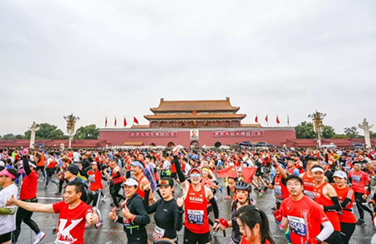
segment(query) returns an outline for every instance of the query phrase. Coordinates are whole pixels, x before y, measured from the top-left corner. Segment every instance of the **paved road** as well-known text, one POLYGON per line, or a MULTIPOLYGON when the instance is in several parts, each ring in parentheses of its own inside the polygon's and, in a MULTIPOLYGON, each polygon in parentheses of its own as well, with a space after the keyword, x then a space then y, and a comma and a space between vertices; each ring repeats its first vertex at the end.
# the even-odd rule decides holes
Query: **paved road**
MULTIPOLYGON (((92 226, 86 229, 85 236, 85 243, 90 244, 108 244, 127 243, 126 235, 123 231, 121 225, 108 220, 106 217, 109 213, 111 200, 108 193, 108 186, 104 182, 105 188, 104 190, 107 196, 104 202, 101 203, 100 208, 104 217, 104 225, 98 230, 92 226)), ((283 244, 287 243, 274 221, 271 208, 273 206, 274 198, 272 191, 268 191, 261 197, 256 196, 253 192, 251 197, 257 201, 256 205, 267 213, 271 227, 271 230, 273 237, 277 244, 283 244)), ((53 243, 56 236, 52 234, 52 230, 56 227, 57 223, 58 215, 54 214, 34 213, 33 218, 38 224, 42 231, 48 234, 41 243, 53 243)), ((366 214, 367 225, 363 226, 357 226, 354 234, 350 243, 357 244, 361 244, 370 243, 372 236, 376 233, 371 224, 371 216, 366 214)), ((42 183, 39 183, 38 188, 38 196, 41 203, 53 203, 62 200, 55 197, 56 187, 53 183, 49 185, 49 188, 45 191, 41 189, 42 183)), ((220 207, 220 217, 229 218, 230 201, 222 199, 226 194, 218 192, 217 194, 219 207, 220 207)), ((24 224, 22 226, 22 231, 18 243, 25 244, 32 243, 35 234, 31 231, 29 227, 24 224)), ((221 232, 216 233, 211 243, 229 244, 229 237, 231 233, 231 229, 227 229, 225 238, 221 232)), ((150 233, 155 224, 152 217, 152 222, 148 227, 148 233, 150 233)), ((183 230, 179 232, 179 243, 182 243, 183 230)), ((181 192, 178 186, 175 193, 176 196, 180 196, 181 192)), ((357 217, 357 210, 355 209, 357 217)))

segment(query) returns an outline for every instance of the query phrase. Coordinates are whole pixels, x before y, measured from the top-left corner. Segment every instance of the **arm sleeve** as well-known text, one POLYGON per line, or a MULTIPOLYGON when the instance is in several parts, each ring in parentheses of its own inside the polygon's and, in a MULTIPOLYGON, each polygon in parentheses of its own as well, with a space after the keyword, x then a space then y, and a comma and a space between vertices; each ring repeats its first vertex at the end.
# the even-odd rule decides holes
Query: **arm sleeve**
POLYGON ((156 212, 157 203, 160 201, 158 201, 155 203, 149 206, 149 200, 150 190, 146 191, 144 191, 145 193, 145 195, 143 200, 145 211, 149 214, 156 212))
POLYGON ((27 175, 29 175, 31 172, 30 167, 28 161, 28 159, 24 157, 23 160, 23 167, 27 175))
POLYGON ((120 171, 119 171, 117 172, 116 173, 116 174, 114 178, 120 177, 121 175, 120 171))
POLYGON ((181 166, 178 158, 175 154, 173 161, 175 164, 175 165, 179 179, 180 182, 184 182, 185 181, 185 177, 183 171, 181 170, 181 166))
POLYGON ((322 225, 323 229, 321 231, 317 236, 318 239, 322 241, 327 239, 333 232, 334 230, 333 226, 330 221, 325 221, 327 222, 323 222, 322 225))
POLYGON ((182 208, 179 208, 176 204, 176 207, 173 212, 174 222, 174 226, 175 230, 180 231, 183 225, 183 214, 184 212, 182 208))
POLYGON ((334 205, 328 206, 324 206, 324 211, 340 211, 342 209, 341 205, 338 200, 338 197, 336 196, 332 196, 334 197, 331 197, 332 202, 333 200, 334 205))
POLYGON ((133 222, 137 224, 141 224, 145 225, 150 223, 150 219, 144 207, 142 200, 142 198, 135 198, 132 200, 136 202, 132 203, 134 204, 136 211, 137 214, 133 222))
POLYGON ((212 205, 213 209, 213 211, 215 219, 218 219, 219 217, 219 212, 216 200, 215 201, 214 197, 209 200, 212 205))
POLYGON ((350 189, 349 190, 346 197, 342 203, 341 204, 342 208, 344 208, 348 206, 352 201, 353 195, 353 191, 354 190, 350 189))

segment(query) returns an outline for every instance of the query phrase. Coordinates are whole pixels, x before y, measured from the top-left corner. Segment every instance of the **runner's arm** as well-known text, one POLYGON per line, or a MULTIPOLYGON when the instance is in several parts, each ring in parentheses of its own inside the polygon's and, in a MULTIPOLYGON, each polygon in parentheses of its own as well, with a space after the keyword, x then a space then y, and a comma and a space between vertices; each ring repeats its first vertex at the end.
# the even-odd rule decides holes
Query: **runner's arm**
POLYGON ((176 156, 178 155, 174 155, 173 161, 175 164, 176 169, 178 177, 180 182, 184 182, 186 179, 184 174, 181 168, 180 162, 178 157, 176 156))
POLYGON ((136 198, 132 200, 132 201, 135 207, 137 214, 132 218, 131 218, 134 223, 139 224, 145 224, 145 225, 150 223, 150 218, 144 207, 143 203, 141 198, 136 198))
POLYGON ((150 190, 144 190, 145 194, 143 201, 144 207, 146 212, 149 214, 156 212, 157 202, 149 206, 149 201, 150 201, 149 197, 150 193, 150 190))
POLYGON ((322 241, 327 239, 333 232, 334 230, 333 226, 330 221, 326 221, 321 224, 323 228, 322 229, 320 233, 318 234, 316 238, 322 241))
POLYGON ((214 217, 215 217, 215 221, 218 222, 219 222, 219 211, 217 203, 214 197, 212 192, 209 188, 205 187, 207 198, 212 205, 214 217))
POLYGON ((28 175, 31 173, 30 167, 29 165, 28 160, 25 155, 24 157, 23 155, 23 167, 27 176, 28 175))
POLYGON ((7 207, 9 208, 4 207, 0 207, 0 215, 14 215, 16 212, 17 208, 15 207, 7 207))
POLYGON ((324 211, 340 211, 342 208, 340 203, 339 202, 337 194, 335 190, 332 186, 328 184, 326 187, 325 186, 328 195, 331 199, 334 204, 335 205, 328 206, 324 206, 324 211))
POLYGON ((35 212, 36 212, 55 213, 52 204, 48 204, 34 203, 26 202, 19 200, 14 200, 14 205, 15 205, 28 211, 35 212))

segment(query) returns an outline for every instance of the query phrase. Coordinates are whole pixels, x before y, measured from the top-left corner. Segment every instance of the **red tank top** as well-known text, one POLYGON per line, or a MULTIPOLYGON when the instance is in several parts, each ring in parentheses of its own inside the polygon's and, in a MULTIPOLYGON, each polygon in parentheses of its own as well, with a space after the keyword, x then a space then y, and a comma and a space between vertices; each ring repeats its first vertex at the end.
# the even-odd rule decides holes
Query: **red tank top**
POLYGON ((348 186, 344 187, 346 188, 340 189, 334 184, 332 184, 332 185, 336 191, 340 202, 341 203, 347 198, 351 199, 351 201, 347 206, 342 209, 342 214, 338 214, 339 219, 341 223, 356 223, 356 219, 355 216, 352 211, 353 205, 354 200, 355 202, 354 191, 348 186))
POLYGON ((205 190, 205 186, 201 186, 200 191, 196 192, 190 184, 184 203, 185 207, 185 220, 184 224, 187 229, 192 232, 198 234, 204 234, 209 232, 209 224, 207 214, 207 202, 205 190))
POLYGON ((37 189, 38 173, 36 172, 32 172, 24 178, 23 181, 20 193, 20 199, 23 200, 27 200, 36 198, 37 194, 37 189))
POLYGON ((113 170, 112 173, 112 179, 114 184, 118 184, 123 182, 123 180, 121 176, 121 175, 118 177, 116 177, 117 174, 118 173, 113 170))
POLYGON ((141 197, 143 200, 145 196, 145 192, 141 189, 141 182, 144 177, 144 175, 142 175, 138 181, 139 185, 138 183, 138 187, 136 193, 141 196, 141 197))
POLYGON ((276 175, 274 181, 274 189, 276 198, 280 199, 281 200, 285 199, 285 198, 289 197, 289 193, 286 186, 282 183, 282 175, 276 175))
MULTIPOLYGON (((324 197, 323 190, 324 186, 326 186, 327 182, 324 182, 324 183, 317 187, 315 186, 314 190, 315 196, 315 202, 323 206, 330 206, 334 205, 333 201, 325 196, 324 197)), ((332 224, 334 228, 335 231, 340 231, 341 229, 338 215, 336 211, 326 211, 325 213, 332 224)))
POLYGON ((308 176, 306 171, 303 175, 302 179, 303 183, 304 190, 304 194, 313 200, 315 200, 314 195, 315 181, 313 177, 308 177, 308 176))

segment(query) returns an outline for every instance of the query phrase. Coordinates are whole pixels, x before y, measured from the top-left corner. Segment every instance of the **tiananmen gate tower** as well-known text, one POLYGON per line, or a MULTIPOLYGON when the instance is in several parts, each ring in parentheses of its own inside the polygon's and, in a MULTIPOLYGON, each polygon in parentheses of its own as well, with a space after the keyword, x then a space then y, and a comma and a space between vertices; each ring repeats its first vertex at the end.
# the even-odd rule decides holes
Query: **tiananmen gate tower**
POLYGON ((182 145, 186 147, 193 145, 202 146, 213 146, 228 145, 248 141, 252 143, 265 142, 278 146, 282 146, 288 140, 292 140, 296 139, 295 131, 294 127, 263 127, 259 124, 241 124, 246 115, 237 113, 240 108, 232 106, 228 97, 224 100, 184 100, 167 101, 161 98, 158 107, 150 109, 153 114, 144 116, 145 119, 149 121, 149 125, 134 125, 130 128, 101 128, 99 140, 106 140, 109 145, 116 146, 139 146, 143 145, 160 146, 167 146, 182 145))

